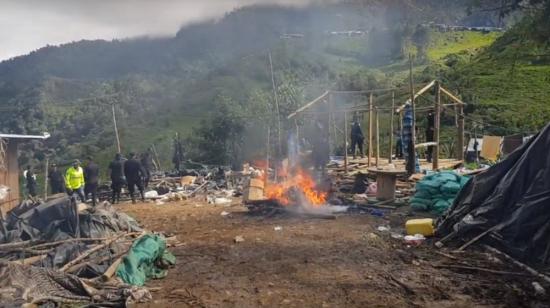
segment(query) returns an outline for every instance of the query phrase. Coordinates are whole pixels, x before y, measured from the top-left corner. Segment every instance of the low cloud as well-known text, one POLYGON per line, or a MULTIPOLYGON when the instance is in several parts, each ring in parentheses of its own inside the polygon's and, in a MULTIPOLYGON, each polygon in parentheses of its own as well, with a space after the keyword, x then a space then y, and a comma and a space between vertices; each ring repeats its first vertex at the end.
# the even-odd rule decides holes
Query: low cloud
POLYGON ((191 0, 27 0, 0 0, 0 61, 16 56, 28 53, 46 45, 55 45, 83 39, 104 39, 125 38, 137 36, 163 36, 174 35, 180 27, 190 23, 218 17, 239 7, 255 4, 276 4, 290 6, 301 6, 320 1, 310 0, 205 0, 201 1, 191 0))

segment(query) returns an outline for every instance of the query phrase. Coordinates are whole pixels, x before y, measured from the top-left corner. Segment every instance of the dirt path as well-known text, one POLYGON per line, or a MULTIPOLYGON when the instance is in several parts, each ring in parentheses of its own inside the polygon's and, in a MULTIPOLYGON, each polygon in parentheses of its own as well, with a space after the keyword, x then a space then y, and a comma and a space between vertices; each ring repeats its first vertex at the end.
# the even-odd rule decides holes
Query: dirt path
MULTIPOLYGON (((399 240, 391 238, 389 233, 376 231, 376 226, 392 224, 393 229, 400 228, 405 218, 393 215, 390 219, 365 215, 343 215, 334 220, 291 218, 265 218, 248 216, 243 206, 219 207, 191 201, 179 204, 156 205, 152 204, 122 205, 120 209, 133 216, 148 229, 175 235, 185 245, 170 249, 177 256, 177 264, 164 279, 149 282, 147 286, 160 289, 153 293, 154 301, 143 307, 280 307, 431 307, 519 307, 528 305, 525 294, 519 289, 517 280, 504 279, 500 276, 465 271, 459 274, 446 269, 436 269, 431 265, 452 261, 447 258, 433 253, 427 242, 420 247, 408 247, 399 240), (245 242, 235 243, 234 238, 240 234, 245 242), (222 211, 231 212, 228 216, 219 215, 222 211), (279 231, 275 230, 276 225, 283 228, 279 231)), ((524 279, 527 284, 532 280, 524 279)))

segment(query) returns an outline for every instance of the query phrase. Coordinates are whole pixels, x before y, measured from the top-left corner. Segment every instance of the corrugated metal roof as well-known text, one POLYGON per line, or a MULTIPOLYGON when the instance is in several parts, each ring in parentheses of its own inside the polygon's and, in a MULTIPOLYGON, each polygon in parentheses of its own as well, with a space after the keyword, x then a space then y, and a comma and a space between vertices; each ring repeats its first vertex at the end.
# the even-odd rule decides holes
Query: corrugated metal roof
POLYGON ((29 135, 9 134, 4 134, 0 133, 0 138, 11 139, 40 139, 44 140, 49 138, 50 136, 51 135, 47 132, 45 132, 41 135, 29 135))

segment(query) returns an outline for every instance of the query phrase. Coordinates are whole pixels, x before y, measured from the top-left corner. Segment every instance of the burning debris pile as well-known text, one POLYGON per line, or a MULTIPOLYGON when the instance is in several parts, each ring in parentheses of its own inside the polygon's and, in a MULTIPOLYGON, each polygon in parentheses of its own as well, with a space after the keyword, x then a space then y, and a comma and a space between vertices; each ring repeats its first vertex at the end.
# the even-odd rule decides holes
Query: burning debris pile
POLYGON ((282 205, 286 206, 293 205, 301 205, 307 207, 318 207, 326 205, 327 197, 327 192, 318 191, 317 185, 313 179, 305 170, 298 168, 293 174, 293 175, 279 183, 267 182, 265 188, 265 195, 267 199, 275 200, 282 205))
POLYGON ((19 305, 26 303, 42 304, 49 303, 70 303, 97 304, 113 306, 124 306, 127 302, 145 300, 151 297, 147 290, 135 286, 142 286, 145 278, 151 274, 145 270, 154 267, 156 273, 163 273, 175 260, 166 249, 166 241, 164 237, 146 232, 140 228, 135 220, 121 212, 117 212, 107 203, 95 208, 89 208, 84 204, 78 204, 72 199, 64 196, 38 205, 27 201, 7 213, 5 220, 0 221, 0 287, 0 303, 19 305), (149 260, 140 255, 144 252, 157 257, 149 260))
POLYGON ((299 167, 295 167, 288 172, 283 171, 279 172, 278 181, 268 179, 267 175, 251 179, 248 187, 244 193, 244 201, 251 214, 272 216, 278 214, 288 214, 322 218, 335 218, 331 214, 335 212, 345 210, 340 207, 336 207, 328 205, 328 200, 331 187, 329 179, 323 180, 319 185, 306 169, 299 167))

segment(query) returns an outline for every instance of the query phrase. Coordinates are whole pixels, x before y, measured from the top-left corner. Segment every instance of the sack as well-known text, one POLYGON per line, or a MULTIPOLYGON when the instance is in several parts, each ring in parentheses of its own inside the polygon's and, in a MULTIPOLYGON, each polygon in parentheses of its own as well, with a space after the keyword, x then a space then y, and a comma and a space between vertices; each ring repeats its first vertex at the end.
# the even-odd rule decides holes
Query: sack
POLYGON ((461 190, 461 186, 459 183, 450 181, 441 186, 441 192, 447 194, 456 194, 461 190))

